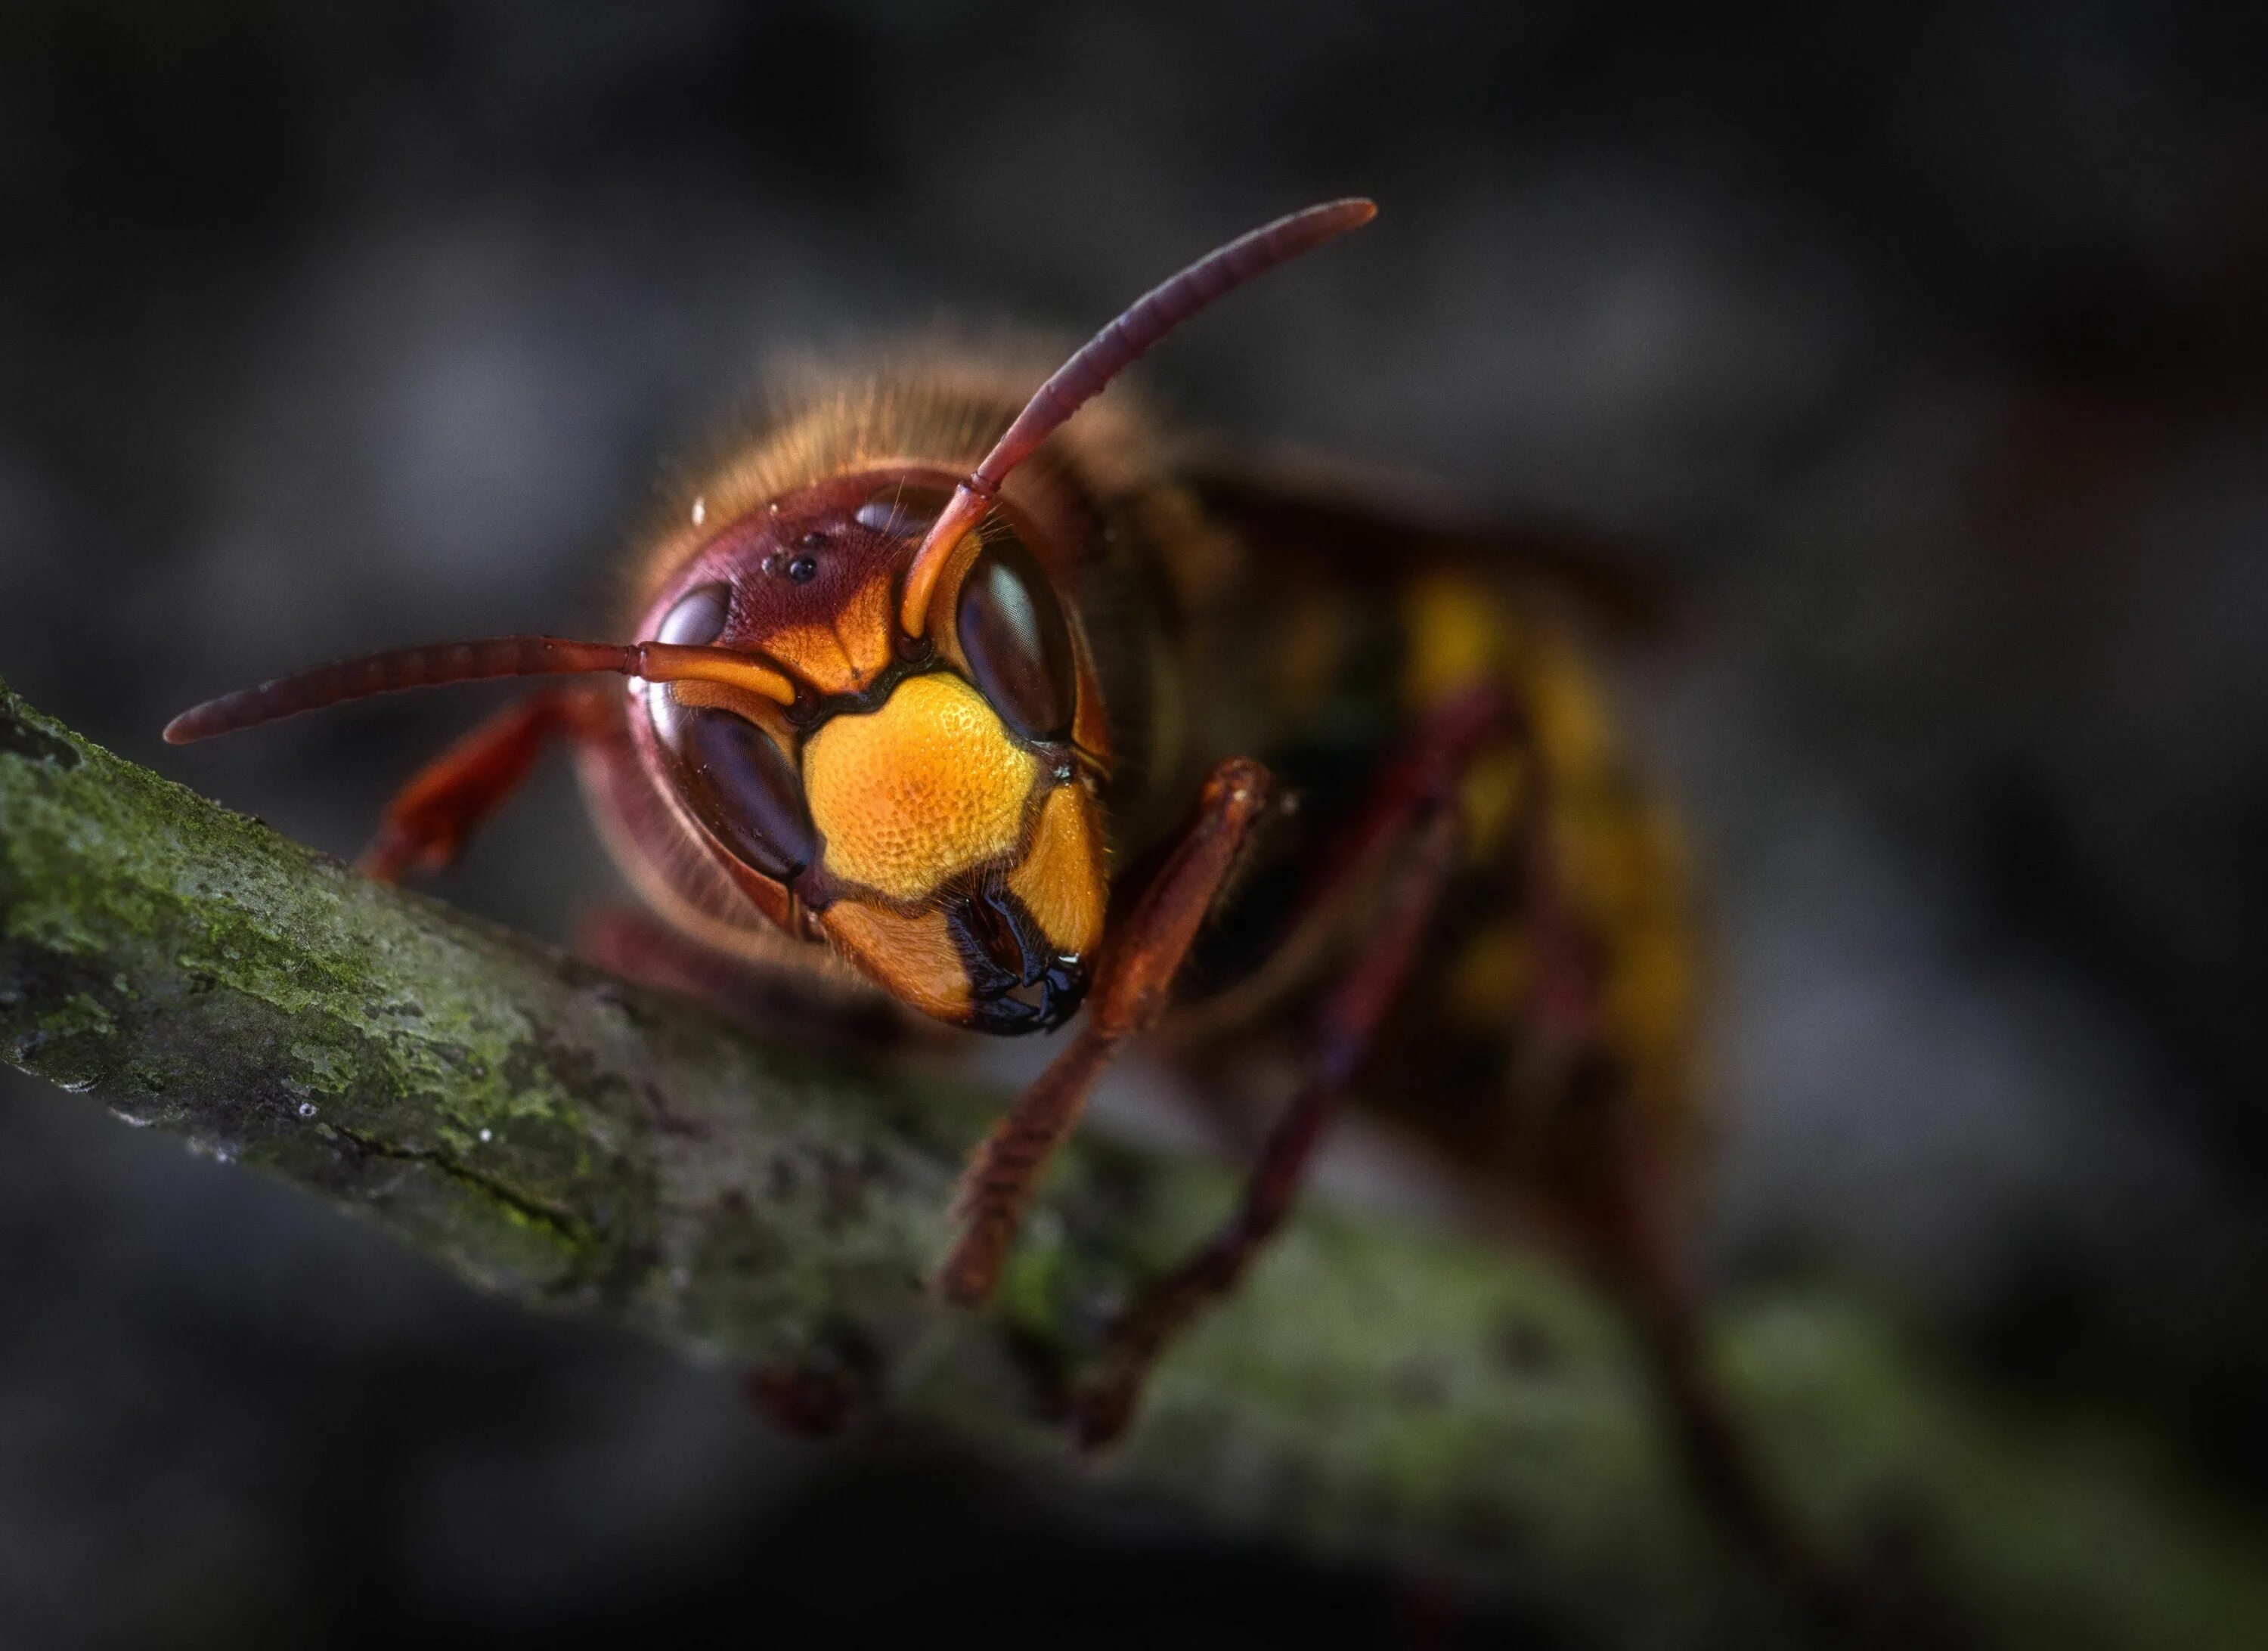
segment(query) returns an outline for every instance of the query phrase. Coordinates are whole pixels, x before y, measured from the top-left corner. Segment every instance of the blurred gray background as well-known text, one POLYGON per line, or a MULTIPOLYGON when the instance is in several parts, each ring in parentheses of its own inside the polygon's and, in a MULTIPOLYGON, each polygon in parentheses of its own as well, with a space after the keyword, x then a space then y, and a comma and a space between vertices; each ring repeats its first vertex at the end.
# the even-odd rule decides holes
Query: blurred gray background
MULTIPOLYGON (((1429 472, 1481 505, 1558 511, 1627 535, 1683 592, 1677 638, 1624 664, 1633 714, 1685 796, 1721 942, 1716 1087, 1727 1111, 1711 1252, 1725 1284, 1823 1270, 1895 1301, 2011 1390, 2146 1420, 2236 1501, 2268 1503, 2264 934, 2268 926, 2268 114, 2258 21, 2160 4, 1787 7, 1213 5, 390 4, 11 0, 0 28, 0 675, 98 739, 315 844, 351 853, 394 785, 486 704, 480 692, 397 699, 178 753, 156 731, 187 702, 290 666, 402 640, 610 623, 610 559, 663 475, 779 356, 951 321, 1089 328, 1181 260, 1282 209, 1359 189, 1383 203, 1376 227, 1190 328, 1143 371, 1147 391, 1204 428, 1429 472)), ((856 1640, 912 1618, 1108 1644, 1393 1641, 1408 1608, 1387 1581, 1213 1543, 1161 1514, 1077 1512, 957 1463, 786 1445, 748 1414, 729 1375, 490 1304, 301 1198, 9 1076, 0 1079, 0 1632, 11 1643, 194 1644, 651 1629, 721 1607, 856 1640)), ((560 767, 439 885, 449 899, 551 938, 616 893, 560 767)), ((1506 1606, 1530 1645, 1582 1637, 1506 1606)))

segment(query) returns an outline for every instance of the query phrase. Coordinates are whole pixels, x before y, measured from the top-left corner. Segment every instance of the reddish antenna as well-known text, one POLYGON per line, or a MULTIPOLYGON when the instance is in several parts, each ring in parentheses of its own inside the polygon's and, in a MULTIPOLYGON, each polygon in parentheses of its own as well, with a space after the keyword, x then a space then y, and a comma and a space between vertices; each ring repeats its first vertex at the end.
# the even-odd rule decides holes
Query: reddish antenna
POLYGON ((575 641, 543 636, 516 636, 394 649, 309 669, 220 697, 187 711, 169 722, 163 734, 168 743, 183 744, 355 699, 422 687, 494 678, 613 672, 655 682, 707 681, 740 688, 788 705, 795 700, 795 686, 783 672, 750 655, 720 648, 649 642, 619 645, 575 641))
MULTIPOLYGON (((910 638, 923 635, 934 586, 961 539, 980 520, 1012 469, 1122 371, 1192 314, 1263 273, 1372 220, 1377 208, 1367 199, 1351 198, 1313 206, 1261 226, 1215 250, 1145 293, 1072 356, 1040 388, 974 472, 963 480, 915 554, 902 601, 901 626, 910 638)), ((622 645, 534 636, 516 636, 389 650, 284 676, 206 702, 176 717, 163 732, 168 743, 182 744, 358 698, 425 686, 505 677, 612 672, 656 681, 707 681, 734 686, 787 705, 795 702, 795 685, 783 671, 753 656, 725 649, 648 642, 622 645)))
POLYGON ((1247 282, 1373 219, 1377 207, 1368 199, 1351 198, 1312 206, 1261 226, 1218 248, 1145 293, 1076 352, 1042 386, 975 471, 963 480, 918 549, 908 572, 901 606, 901 628, 909 638, 923 635, 934 587, 959 542, 984 514, 1010 472, 1116 376, 1188 318, 1247 282))

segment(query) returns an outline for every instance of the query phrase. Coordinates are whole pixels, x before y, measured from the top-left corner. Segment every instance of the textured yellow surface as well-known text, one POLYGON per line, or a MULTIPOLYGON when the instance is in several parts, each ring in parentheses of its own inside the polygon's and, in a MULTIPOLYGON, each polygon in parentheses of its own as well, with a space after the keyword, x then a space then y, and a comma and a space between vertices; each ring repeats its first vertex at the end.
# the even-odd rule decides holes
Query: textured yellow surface
POLYGON ((1101 939, 1108 896, 1092 800, 1082 788, 1066 784, 1051 793, 1044 806, 1028 854, 1007 878, 1010 886, 1058 952, 1083 954, 1101 939))
POLYGON ((904 901, 922 900, 952 874, 1012 851, 1018 844, 1027 803, 1038 772, 1036 760, 1011 739, 983 697, 956 676, 940 673, 908 679, 873 714, 836 717, 808 741, 804 754, 806 787, 830 873, 904 901))

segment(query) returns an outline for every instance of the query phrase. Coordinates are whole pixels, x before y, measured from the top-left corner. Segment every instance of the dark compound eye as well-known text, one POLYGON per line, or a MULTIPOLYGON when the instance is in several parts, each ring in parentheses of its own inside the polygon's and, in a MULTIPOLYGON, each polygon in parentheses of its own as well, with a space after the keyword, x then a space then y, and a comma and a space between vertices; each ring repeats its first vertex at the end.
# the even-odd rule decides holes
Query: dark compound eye
POLYGON ((815 832, 799 775, 788 756, 770 736, 750 721, 720 707, 676 707, 666 721, 657 719, 680 793, 695 816, 736 857, 764 875, 785 883, 811 864, 816 854, 815 832))
POLYGON ((909 539, 925 534, 951 498, 949 490, 930 487, 910 485, 887 489, 870 498, 857 512, 853 520, 861 527, 886 537, 909 539))
POLYGON ((792 581, 799 584, 806 583, 815 577, 818 571, 818 564, 815 557, 807 554, 799 554, 786 563, 784 569, 786 576, 792 581))
POLYGON ((657 639, 671 645, 706 646, 715 642, 723 632, 730 608, 730 589, 722 582, 702 586, 686 594, 672 608, 663 622, 657 639))
POLYGON ((1068 734, 1076 703, 1075 664, 1067 623, 1053 586, 1030 551, 1016 540, 1001 540, 988 546, 972 565, 961 587, 956 604, 956 630, 976 686, 1011 726, 1029 740, 1057 740, 1068 734))
MULTIPOLYGON (((655 639, 674 645, 709 646, 722 635, 729 612, 730 589, 722 582, 700 586, 679 599, 665 615, 655 639)), ((678 706, 673 690, 666 682, 644 684, 644 694, 652 722, 666 748, 677 744, 686 713, 678 706)))

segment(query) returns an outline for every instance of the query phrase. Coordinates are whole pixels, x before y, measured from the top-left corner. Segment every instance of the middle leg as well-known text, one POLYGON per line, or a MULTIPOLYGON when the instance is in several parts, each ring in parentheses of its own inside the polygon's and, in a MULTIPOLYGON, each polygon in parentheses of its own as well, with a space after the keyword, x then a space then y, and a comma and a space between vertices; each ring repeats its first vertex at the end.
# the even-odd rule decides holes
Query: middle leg
POLYGON ((399 882, 409 873, 439 870, 453 862, 469 836, 525 783, 538 755, 555 741, 590 739, 603 726, 602 701, 588 688, 553 688, 539 690, 504 708, 456 741, 416 775, 389 803, 375 837, 357 861, 358 870, 380 881, 399 882))
POLYGON ((1322 1135, 1417 960, 1455 860, 1459 836, 1454 807, 1445 802, 1430 810, 1371 944, 1323 1002, 1308 1077, 1263 1144, 1234 1215, 1211 1242, 1176 1271, 1150 1286, 1114 1328, 1099 1368, 1073 1399, 1073 1426, 1079 1444, 1089 1449, 1109 1444, 1125 1431, 1152 1367, 1166 1345, 1204 1306, 1232 1289, 1291 1211, 1322 1135))
POLYGON ((1494 688, 1479 688, 1441 704, 1412 734, 1409 754, 1388 773, 1373 804, 1325 863, 1316 896, 1377 887, 1375 914, 1351 966, 1321 1004, 1305 1082, 1262 1145, 1234 1215, 1210 1242, 1174 1272, 1149 1286, 1114 1327, 1097 1370, 1072 1401, 1074 1430, 1082 1448, 1096 1448, 1114 1441, 1129 1424, 1152 1367, 1172 1338, 1211 1302, 1232 1288, 1291 1212, 1319 1143, 1420 958, 1440 903, 1455 867, 1462 837, 1458 803, 1462 781, 1481 746, 1509 726, 1506 704, 1494 688), (1369 870, 1384 856, 1395 857, 1381 886, 1369 881, 1369 870))
POLYGON ((1173 982, 1265 803, 1270 785, 1265 770, 1248 759, 1229 759, 1216 769, 1203 790, 1195 818, 1145 890, 1099 968, 1086 1016, 1067 1047, 1015 1102, 972 1156, 961 1180, 953 1212, 962 1230, 936 1279, 940 1293, 963 1305, 978 1305, 990 1296, 1036 1180, 1076 1123, 1091 1087, 1121 1045, 1149 1028, 1168 1006, 1173 982))

